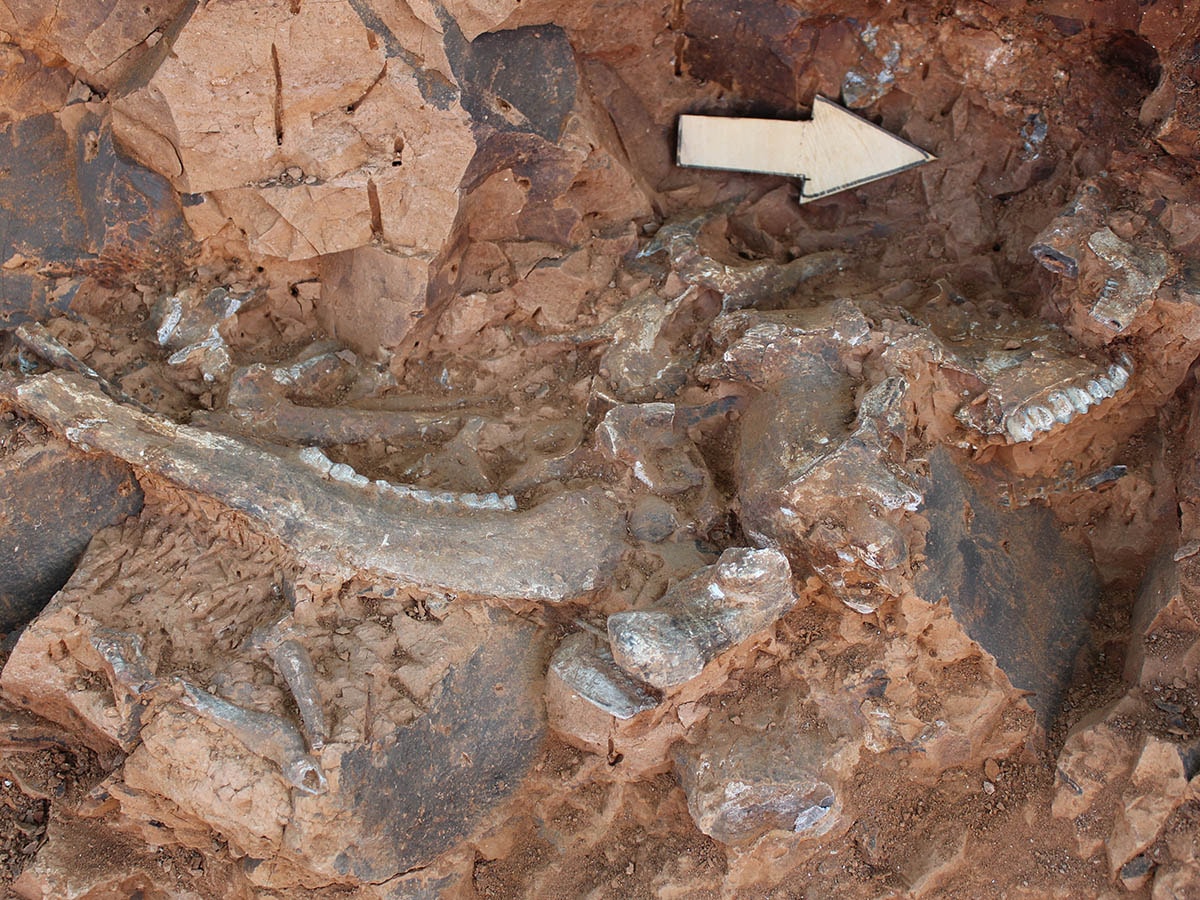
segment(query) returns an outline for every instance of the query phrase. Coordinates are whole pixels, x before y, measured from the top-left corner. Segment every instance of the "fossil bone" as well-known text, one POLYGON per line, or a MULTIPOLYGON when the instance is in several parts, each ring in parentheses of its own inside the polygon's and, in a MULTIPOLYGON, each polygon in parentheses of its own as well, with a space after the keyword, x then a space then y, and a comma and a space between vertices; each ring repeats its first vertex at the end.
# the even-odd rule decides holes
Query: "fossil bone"
POLYGON ((708 223, 718 218, 719 214, 704 212, 697 215, 681 217, 663 224, 638 256, 647 257, 665 251, 673 271, 687 283, 713 290, 720 293, 724 310, 740 309, 776 296, 789 294, 806 281, 845 268, 849 257, 838 251, 820 251, 784 263, 768 260, 745 263, 727 262, 708 254, 701 246, 701 232, 708 223))
POLYGON ((1138 248, 1122 240, 1106 226, 1090 235, 1086 243, 1093 252, 1113 269, 1114 275, 1107 279, 1100 295, 1089 311, 1093 319, 1118 333, 1127 329, 1136 316, 1148 306, 1157 290, 1170 271, 1169 261, 1165 254, 1148 248, 1138 248))
POLYGON ((162 685, 155 676, 145 655, 143 641, 139 635, 108 628, 95 628, 88 640, 102 660, 105 673, 110 683, 121 720, 123 724, 118 739, 126 746, 135 740, 142 727, 142 717, 148 701, 162 685))
POLYGON ((250 638, 250 645, 264 651, 270 656, 296 703, 310 747, 315 750, 322 748, 328 738, 328 728, 316 679, 315 671, 309 654, 302 642, 303 634, 289 613, 277 621, 254 630, 250 638))
POLYGON ((732 548, 725 550, 715 565, 704 567, 671 589, 652 609, 616 613, 608 617, 607 626, 614 660, 627 672, 659 689, 671 688, 699 675, 705 665, 719 654, 774 622, 796 603, 788 561, 780 552, 768 549, 732 548))
POLYGON ((579 696, 600 709, 621 720, 627 720, 640 713, 656 707, 659 701, 649 690, 616 665, 607 641, 600 641, 593 635, 583 632, 578 632, 565 637, 555 652, 550 665, 551 671, 579 696))
POLYGON ((303 793, 315 795, 328 791, 327 779, 319 763, 307 751, 303 737, 292 724, 278 716, 241 707, 200 688, 181 678, 174 680, 181 690, 180 705, 226 730, 255 754, 276 763, 287 781, 303 793))
POLYGON ((624 521, 617 504, 598 488, 557 494, 526 511, 461 508, 442 509, 387 491, 326 480, 291 454, 285 456, 228 436, 185 426, 114 403, 84 378, 53 373, 24 380, 0 379, 0 396, 73 441, 118 456, 131 464, 214 498, 262 523, 317 569, 345 572, 365 569, 413 586, 477 596, 556 602, 585 595, 603 585, 623 548, 624 521))

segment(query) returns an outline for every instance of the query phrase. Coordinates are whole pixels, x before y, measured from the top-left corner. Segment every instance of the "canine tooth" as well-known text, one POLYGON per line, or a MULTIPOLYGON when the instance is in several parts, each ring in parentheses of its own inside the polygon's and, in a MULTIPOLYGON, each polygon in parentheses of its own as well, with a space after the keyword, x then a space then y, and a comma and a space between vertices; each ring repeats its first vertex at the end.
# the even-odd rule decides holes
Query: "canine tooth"
POLYGON ((1093 399, 1096 404, 1100 403, 1109 396, 1097 380, 1094 379, 1087 382, 1086 389, 1093 399))
POLYGON ((1085 413, 1089 409, 1093 402, 1092 398, 1088 392, 1077 386, 1071 386, 1065 389, 1065 392, 1072 405, 1078 413, 1085 413))
POLYGON ((1108 370, 1108 376, 1114 386, 1118 390, 1122 389, 1127 385, 1129 377, 1129 372, 1124 366, 1116 364, 1111 364, 1108 370))
POLYGON ((1055 423, 1055 419, 1052 413, 1047 409, 1039 405, 1030 405, 1027 409, 1028 414, 1036 430, 1041 431, 1048 431, 1052 429, 1055 423))
POLYGON ((1047 402, 1057 422, 1065 424, 1071 421, 1075 413, 1075 408, 1065 392, 1061 391, 1055 391, 1047 396, 1047 402))
POLYGON ((1014 443, 1019 443, 1031 441, 1036 431, 1028 414, 1022 410, 1018 410, 1007 417, 1005 424, 1006 433, 1014 443))

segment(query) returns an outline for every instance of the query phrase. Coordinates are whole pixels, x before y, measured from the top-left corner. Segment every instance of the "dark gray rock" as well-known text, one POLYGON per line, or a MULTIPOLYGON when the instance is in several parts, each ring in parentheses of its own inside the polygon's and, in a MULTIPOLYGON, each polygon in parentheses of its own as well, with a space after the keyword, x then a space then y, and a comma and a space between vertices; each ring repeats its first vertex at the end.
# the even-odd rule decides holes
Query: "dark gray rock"
POLYGON ((18 454, 0 460, 0 558, 5 562, 0 568, 0 631, 7 632, 26 624, 67 581, 95 532, 141 510, 143 499, 142 491, 129 467, 110 457, 90 456, 61 447, 48 447, 29 454, 18 454))
POLYGON ((938 448, 929 454, 930 475, 925 484, 925 514, 930 524, 925 551, 926 561, 914 579, 918 594, 932 603, 945 596, 966 633, 994 657, 1015 687, 1032 692, 1030 700, 1044 726, 1055 718, 1098 600, 1099 587, 1092 562, 1084 551, 1061 536, 1049 511, 1030 507, 1007 511, 990 500, 945 448, 938 448))
POLYGON ((354 830, 346 833, 346 847, 334 863, 339 872, 364 881, 381 881, 425 864, 466 836, 482 818, 515 790, 538 755, 546 729, 543 701, 544 646, 536 638, 536 627, 508 614, 492 611, 493 625, 488 642, 446 677, 439 704, 413 724, 372 745, 357 746, 342 757, 338 779, 341 804, 354 813, 347 821, 354 830))
POLYGON ((30 264, 0 271, 0 328, 43 317, 66 308, 75 293, 69 279, 91 274, 103 278, 162 278, 177 267, 190 242, 177 194, 165 179, 123 158, 114 147, 107 121, 90 112, 60 120, 53 113, 35 116, 13 124, 0 137, 0 262, 21 254, 30 264))
POLYGON ((552 143, 558 142, 575 105, 579 78, 573 50, 565 30, 555 25, 539 25, 482 34, 468 42, 452 18, 444 13, 441 18, 445 31, 445 46, 452 70, 462 89, 462 104, 477 125, 486 125, 498 131, 532 133, 552 143))

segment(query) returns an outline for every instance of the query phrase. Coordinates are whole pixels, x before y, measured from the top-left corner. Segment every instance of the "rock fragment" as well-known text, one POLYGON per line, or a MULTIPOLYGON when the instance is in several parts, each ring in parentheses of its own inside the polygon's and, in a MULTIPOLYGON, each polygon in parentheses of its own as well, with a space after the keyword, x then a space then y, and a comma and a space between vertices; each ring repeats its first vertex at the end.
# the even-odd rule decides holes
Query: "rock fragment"
POLYGON ((65 446, 26 449, 8 457, 0 456, 0 554, 6 562, 0 569, 0 631, 8 632, 25 624, 69 578, 77 561, 96 531, 136 513, 142 508, 142 491, 129 467, 111 458, 85 455, 65 446))
POLYGON ((789 832, 799 839, 823 836, 840 824, 842 805, 842 773, 848 772, 858 755, 857 738, 852 727, 828 720, 814 705, 788 692, 779 696, 751 699, 731 717, 710 718, 694 742, 678 745, 673 756, 680 783, 688 797, 688 808, 699 830, 727 844, 745 844, 771 831, 789 832))
POLYGON ((1110 870, 1115 877, 1136 857, 1147 849, 1158 837, 1168 818, 1184 800, 1187 782, 1181 758, 1176 746, 1161 739, 1146 737, 1130 778, 1130 788, 1123 794, 1111 835, 1106 843, 1110 870))
POLYGON ((659 689, 671 689, 697 676, 714 657, 772 624, 796 602, 788 561, 779 551, 732 548, 725 550, 715 565, 704 567, 671 589, 653 608, 616 613, 609 616, 607 626, 614 660, 627 672, 659 689))

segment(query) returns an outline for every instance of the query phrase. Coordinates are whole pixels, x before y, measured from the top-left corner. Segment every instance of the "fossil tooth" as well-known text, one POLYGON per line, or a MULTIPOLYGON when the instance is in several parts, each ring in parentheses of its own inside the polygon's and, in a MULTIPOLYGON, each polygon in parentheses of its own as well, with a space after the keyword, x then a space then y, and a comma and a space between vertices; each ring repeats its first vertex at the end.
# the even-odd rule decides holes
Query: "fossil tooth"
POLYGON ((1108 370, 1108 376, 1114 386, 1117 390, 1121 390, 1127 385, 1129 377, 1129 372, 1124 366, 1117 364, 1111 364, 1108 370))
POLYGON ((1035 428, 1027 412, 1019 410, 1008 416, 1005 422, 1005 431, 1014 443, 1029 442, 1035 434, 1035 428))
POLYGON ((1110 397, 1115 395, 1117 389, 1112 380, 1106 375, 1102 374, 1097 376, 1095 380, 1107 394, 1110 397))
POLYGON ((1105 390, 1098 380, 1094 379, 1089 381, 1086 386, 1086 390, 1097 404, 1102 402, 1110 396, 1105 390))
POLYGON ((1056 421, 1063 424, 1069 423, 1072 419, 1076 411, 1074 406, 1064 391, 1054 391, 1047 397, 1047 401, 1056 421))
POLYGON ((1048 431, 1052 429, 1055 423, 1055 418, 1051 411, 1044 407, 1039 405, 1030 405, 1027 409, 1028 415, 1034 426, 1037 431, 1048 431))
POLYGON ((1072 405, 1078 413, 1085 413, 1093 403, 1093 399, 1087 391, 1077 386, 1072 385, 1066 388, 1065 392, 1072 405))

